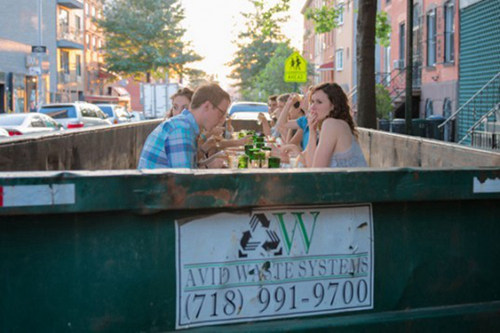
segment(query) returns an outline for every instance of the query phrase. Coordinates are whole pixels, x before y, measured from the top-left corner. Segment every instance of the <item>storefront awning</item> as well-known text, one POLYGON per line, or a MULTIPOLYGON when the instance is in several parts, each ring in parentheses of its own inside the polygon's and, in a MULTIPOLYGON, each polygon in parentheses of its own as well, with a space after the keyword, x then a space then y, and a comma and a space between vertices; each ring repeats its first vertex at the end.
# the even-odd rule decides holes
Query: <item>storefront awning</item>
POLYGON ((333 71, 334 69, 334 62, 332 61, 323 64, 319 66, 318 71, 333 71))

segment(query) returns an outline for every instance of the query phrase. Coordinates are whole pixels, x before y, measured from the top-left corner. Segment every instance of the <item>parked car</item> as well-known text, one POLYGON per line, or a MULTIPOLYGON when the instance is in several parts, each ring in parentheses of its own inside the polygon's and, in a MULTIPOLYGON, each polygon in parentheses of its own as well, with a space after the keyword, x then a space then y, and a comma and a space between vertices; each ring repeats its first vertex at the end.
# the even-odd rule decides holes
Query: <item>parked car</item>
POLYGON ((132 122, 136 122, 146 120, 144 113, 145 112, 139 111, 132 111, 130 112, 131 116, 131 120, 132 122))
POLYGON ((0 138, 4 137, 8 137, 10 136, 8 132, 5 129, 1 128, 0 129, 0 138))
POLYGON ((131 116, 127 110, 122 106, 117 104, 103 104, 99 103, 101 104, 96 104, 104 113, 108 115, 109 119, 113 125, 114 124, 127 123, 131 121, 131 116))
POLYGON ((4 114, 0 115, 0 126, 3 130, 7 131, 8 135, 13 136, 37 133, 43 133, 60 131, 63 127, 50 117, 44 114, 34 113, 11 113, 9 114, 4 114))
POLYGON ((100 126, 112 125, 106 114, 96 105, 85 102, 75 102, 71 103, 61 103, 47 104, 40 107, 37 112, 48 115, 68 129, 72 129, 102 125, 100 126))
POLYGON ((268 105, 264 103, 254 102, 236 102, 232 103, 229 109, 229 115, 231 119, 242 120, 253 120, 257 121, 259 112, 265 114, 266 119, 270 120, 270 116, 268 110, 268 105))

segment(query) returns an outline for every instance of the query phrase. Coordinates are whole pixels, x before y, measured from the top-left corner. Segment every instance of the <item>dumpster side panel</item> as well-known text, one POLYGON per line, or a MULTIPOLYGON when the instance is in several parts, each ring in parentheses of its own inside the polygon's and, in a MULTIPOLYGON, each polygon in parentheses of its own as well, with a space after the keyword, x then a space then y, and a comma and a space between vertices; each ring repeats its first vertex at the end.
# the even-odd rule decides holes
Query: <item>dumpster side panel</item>
MULTIPOLYGON (((0 252, 2 273, 0 277, 0 325, 2 331, 140 331, 173 330, 175 326, 176 302, 174 220, 195 218, 220 212, 242 211, 239 207, 197 208, 199 201, 195 204, 180 203, 178 210, 163 210, 146 215, 125 211, 86 213, 30 215, 2 215, 0 226, 0 252)), ((500 211, 499 199, 465 200, 399 201, 395 199, 373 204, 374 238, 374 310, 303 318, 202 328, 198 330, 240 330, 245 331, 320 330, 356 331, 377 330, 394 331, 449 330, 466 331, 470 328, 499 329, 500 271, 495 263, 500 254, 500 227, 497 222, 500 211)), ((244 213, 261 207, 243 199, 244 213)))

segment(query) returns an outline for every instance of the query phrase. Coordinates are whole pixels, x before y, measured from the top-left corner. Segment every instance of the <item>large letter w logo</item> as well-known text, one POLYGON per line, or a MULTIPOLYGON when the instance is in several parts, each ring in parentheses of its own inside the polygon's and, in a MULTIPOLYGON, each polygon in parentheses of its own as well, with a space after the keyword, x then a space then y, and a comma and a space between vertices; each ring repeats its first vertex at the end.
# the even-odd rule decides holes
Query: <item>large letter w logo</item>
POLYGON ((291 215, 295 216, 295 221, 290 237, 290 235, 286 226, 284 217, 286 213, 274 213, 273 215, 277 218, 284 238, 287 254, 289 254, 293 244, 295 232, 298 224, 300 232, 301 234, 306 252, 308 254, 311 243, 315 228, 315 225, 320 212, 310 212, 313 218, 312 228, 309 235, 306 229, 303 218, 304 212, 292 212, 291 215))

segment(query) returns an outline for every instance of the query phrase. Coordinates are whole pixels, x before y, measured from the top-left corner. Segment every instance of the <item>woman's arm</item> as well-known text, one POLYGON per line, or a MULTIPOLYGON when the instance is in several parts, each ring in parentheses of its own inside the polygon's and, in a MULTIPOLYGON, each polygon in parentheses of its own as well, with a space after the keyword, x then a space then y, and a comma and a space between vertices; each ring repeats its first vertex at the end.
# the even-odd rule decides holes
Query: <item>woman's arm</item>
MULTIPOLYGON (((332 155, 335 149, 336 144, 341 131, 338 127, 337 120, 330 118, 326 118, 323 122, 318 144, 314 154, 313 160, 311 166, 314 167, 328 167, 330 164, 332 155)), ((310 137, 309 141, 312 139, 310 137)))
POLYGON ((262 133, 266 136, 270 136, 271 134, 271 129, 268 121, 263 113, 259 113, 258 116, 258 118, 262 125, 262 133))
POLYGON ((298 100, 296 95, 292 95, 288 100, 279 116, 276 126, 276 127, 280 132, 281 136, 284 138, 286 137, 287 129, 299 129, 299 127, 295 120, 288 120, 290 111, 293 106, 294 103, 298 100))

